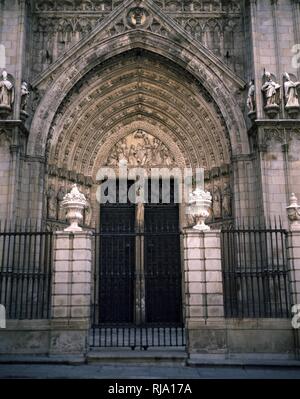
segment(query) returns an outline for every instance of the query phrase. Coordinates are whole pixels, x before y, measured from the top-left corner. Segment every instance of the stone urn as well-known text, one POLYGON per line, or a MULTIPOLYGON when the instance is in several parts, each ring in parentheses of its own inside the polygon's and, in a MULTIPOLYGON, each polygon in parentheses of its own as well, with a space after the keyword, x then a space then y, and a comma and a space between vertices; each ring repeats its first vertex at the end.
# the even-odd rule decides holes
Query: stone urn
POLYGON ((78 224, 82 221, 83 217, 83 210, 87 205, 87 201, 84 195, 79 190, 76 184, 74 184, 70 192, 64 196, 63 200, 61 204, 67 211, 66 217, 70 224, 64 231, 82 231, 82 228, 78 224))
POLYGON ((291 228, 296 230, 300 230, 300 205, 299 207, 297 198, 293 192, 290 197, 290 205, 285 209, 287 209, 288 217, 291 223, 291 228))
POLYGON ((201 189, 197 189, 190 194, 189 205, 189 212, 193 217, 196 223, 192 228, 199 231, 209 231, 210 227, 205 224, 205 220, 209 217, 209 210, 211 206, 212 202, 212 197, 210 193, 201 189))

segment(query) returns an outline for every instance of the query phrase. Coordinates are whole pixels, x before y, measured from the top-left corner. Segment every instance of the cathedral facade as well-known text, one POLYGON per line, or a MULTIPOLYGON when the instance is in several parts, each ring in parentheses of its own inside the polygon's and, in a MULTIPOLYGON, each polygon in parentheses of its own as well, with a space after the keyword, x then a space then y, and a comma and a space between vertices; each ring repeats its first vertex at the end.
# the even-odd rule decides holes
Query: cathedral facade
MULTIPOLYGON (((196 357, 206 353, 222 355, 231 351, 238 353, 274 353, 293 358, 299 346, 296 329, 291 326, 291 309, 300 299, 299 274, 290 276, 290 263, 286 263, 287 280, 283 280, 280 258, 297 260, 298 253, 292 256, 288 251, 298 245, 299 237, 296 232, 290 234, 291 222, 297 223, 300 186, 300 3, 296 0, 58 0, 0 0, 0 219, 14 225, 27 220, 47 232, 63 231, 68 225, 62 203, 75 184, 87 201, 82 220, 83 231, 96 237, 94 243, 105 256, 99 262, 106 265, 99 273, 97 260, 92 259, 94 280, 91 290, 94 325, 119 323, 126 325, 133 320, 136 328, 147 322, 155 329, 155 323, 180 323, 188 332, 186 346, 196 357), (204 190, 211 192, 211 206, 207 220, 211 236, 192 235, 182 245, 179 236, 174 240, 147 238, 164 217, 181 235, 192 226, 184 205, 160 207, 145 207, 140 211, 127 206, 101 207, 97 198, 100 168, 112 168, 118 176, 118 165, 124 161, 128 167, 179 169, 204 169, 204 190), (232 277, 233 282, 239 279, 237 299, 231 303, 230 262, 230 231, 243 223, 248 225, 244 245, 248 248, 236 262, 242 267, 232 277), (117 238, 111 249, 98 231, 111 234, 116 231, 120 218, 135 229, 150 226, 147 234, 139 231, 133 241, 117 238), (214 247, 220 267, 205 275, 206 291, 204 296, 200 269, 185 269, 191 258, 210 266, 209 255, 202 256, 200 251, 214 247), (118 266, 126 256, 137 259, 132 271, 125 262, 122 269, 129 279, 113 285, 106 269, 112 267, 107 259, 120 258, 118 266), (166 286, 155 283, 155 265, 168 264, 170 268, 178 263, 178 274, 167 293, 166 286), (271 235, 274 221, 278 221, 275 230, 288 245, 275 243, 271 249, 268 239, 260 238, 257 245, 267 250, 257 249, 251 235, 256 228, 271 235), (257 269, 244 280, 240 273, 248 273, 247 262, 260 266, 264 259, 272 259, 264 270, 271 270, 271 288, 263 278, 265 272, 257 269), (270 310, 261 311, 254 297, 260 291, 265 296, 265 289, 273 290, 275 295, 269 297, 270 310), (160 304, 155 298, 160 297, 169 304, 170 316, 159 310, 160 304), (285 284, 297 281, 293 287, 282 294, 285 284), (109 312, 101 311, 101 304, 112 304, 109 312), (129 277, 136 272, 143 276, 139 282, 129 277), (130 303, 124 311, 117 310, 127 299, 130 303), (226 300, 234 311, 223 312, 226 300), (214 281, 214 290, 209 292, 209 281, 214 281), (262 287, 252 281, 262 278, 262 287), (208 328, 206 321, 210 316, 214 318, 208 328), (286 210, 292 203, 295 214, 286 210), (200 248, 198 257, 189 254, 200 248), (160 261, 163 251, 169 260, 160 261), (147 270, 154 282, 147 282, 147 270), (205 316, 201 313, 205 306, 209 309, 205 316), (228 276, 224 270, 225 264, 229 265, 228 276), (273 310, 278 304, 284 311, 273 310), (191 248, 193 239, 199 244, 191 248), (239 313, 239 305, 247 309, 239 313), (258 253, 261 259, 253 261, 258 253), (110 300, 119 296, 119 302, 110 300)), ((10 329, 16 336, 12 342, 8 336, 0 346, 3 353, 17 351, 16 317, 11 317, 10 329)), ((25 328, 37 335, 58 328, 33 325, 25 328)), ((43 318, 49 321, 52 316, 63 318, 57 297, 52 315, 43 318)), ((239 253, 246 248, 233 238, 239 253)), ((92 341, 94 346, 101 331, 97 330, 92 341)), ((6 274, 0 282, 4 295, 6 274)), ((1 248, 4 254, 5 240, 0 236, 1 248)), ((30 344, 25 353, 37 351, 30 344)), ((36 323, 39 318, 23 317, 36 323)), ((73 351, 84 352, 80 345, 73 351)))

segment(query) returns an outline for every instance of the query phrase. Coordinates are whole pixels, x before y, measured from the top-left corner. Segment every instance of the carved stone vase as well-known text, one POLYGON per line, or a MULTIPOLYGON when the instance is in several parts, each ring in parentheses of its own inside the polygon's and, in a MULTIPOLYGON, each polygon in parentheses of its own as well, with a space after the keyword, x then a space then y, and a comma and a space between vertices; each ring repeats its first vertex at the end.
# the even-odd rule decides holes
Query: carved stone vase
POLYGON ((87 205, 87 201, 84 195, 79 190, 75 183, 72 187, 71 192, 65 195, 61 204, 61 206, 67 210, 66 217, 70 224, 64 231, 82 231, 82 228, 78 225, 83 219, 83 210, 87 205))
POLYGON ((189 207, 189 213, 193 216, 196 223, 192 228, 199 231, 209 231, 210 227, 205 224, 205 220, 209 217, 209 210, 211 206, 212 202, 212 197, 210 192, 199 189, 197 189, 190 194, 189 207))

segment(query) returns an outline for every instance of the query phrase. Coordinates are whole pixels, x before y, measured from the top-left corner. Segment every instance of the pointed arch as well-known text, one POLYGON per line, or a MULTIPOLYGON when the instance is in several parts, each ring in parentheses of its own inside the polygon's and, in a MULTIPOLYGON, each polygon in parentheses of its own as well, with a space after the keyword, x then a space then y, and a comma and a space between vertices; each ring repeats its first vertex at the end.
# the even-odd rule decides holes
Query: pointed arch
POLYGON ((111 14, 110 20, 104 21, 88 36, 75 45, 37 78, 33 84, 35 88, 45 93, 35 113, 31 126, 28 147, 28 152, 33 155, 44 156, 47 139, 52 122, 59 107, 73 87, 86 75, 98 65, 118 55, 123 54, 130 50, 137 49, 145 50, 158 55, 182 68, 196 79, 211 96, 218 108, 226 124, 230 137, 233 155, 249 153, 249 147, 244 117, 237 101, 240 91, 244 89, 246 83, 236 76, 227 66, 200 43, 187 34, 186 31, 162 12, 152 1, 142 1, 151 17, 150 22, 155 20, 158 27, 153 33, 150 24, 148 28, 134 29, 123 28, 129 5, 134 5, 136 1, 128 0, 111 14), (115 30, 112 37, 107 37, 107 32, 112 32, 113 27, 115 30), (115 31, 117 26, 120 31, 115 31))

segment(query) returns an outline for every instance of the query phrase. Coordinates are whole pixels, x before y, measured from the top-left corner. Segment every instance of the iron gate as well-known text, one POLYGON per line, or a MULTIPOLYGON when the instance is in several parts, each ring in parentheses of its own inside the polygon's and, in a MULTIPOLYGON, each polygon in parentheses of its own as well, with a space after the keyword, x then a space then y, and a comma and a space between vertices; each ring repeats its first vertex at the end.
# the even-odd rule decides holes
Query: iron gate
POLYGON ((107 206, 102 208, 100 230, 94 233, 94 291, 92 309, 92 326, 91 347, 128 347, 132 349, 165 346, 185 346, 185 339, 182 312, 182 281, 180 247, 180 234, 178 220, 178 207, 170 205, 145 206, 143 227, 136 222, 137 208, 133 205, 127 204, 117 206, 107 206))
POLYGON ((287 233, 276 220, 273 224, 262 223, 258 225, 249 223, 235 226, 230 226, 222 229, 221 238, 225 315, 226 317, 253 318, 257 317, 272 318, 290 318, 290 296, 286 241, 287 233))
POLYGON ((5 306, 7 319, 48 319, 51 315, 51 294, 52 274, 53 258, 52 254, 53 248, 53 233, 40 229, 37 225, 28 221, 18 221, 14 223, 9 221, 0 222, 0 304, 5 306))

